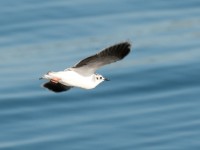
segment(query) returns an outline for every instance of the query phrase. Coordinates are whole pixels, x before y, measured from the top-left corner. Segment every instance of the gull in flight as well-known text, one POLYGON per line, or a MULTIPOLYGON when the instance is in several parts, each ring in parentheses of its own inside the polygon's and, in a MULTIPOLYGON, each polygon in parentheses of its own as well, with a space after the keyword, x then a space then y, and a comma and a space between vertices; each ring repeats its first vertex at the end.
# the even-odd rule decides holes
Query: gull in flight
POLYGON ((54 92, 61 92, 66 91, 74 87, 77 87, 85 89, 92 89, 94 88, 102 82, 105 81, 109 81, 108 79, 99 74, 95 73, 97 69, 98 69, 103 66, 120 60, 124 58, 124 57, 128 55, 131 49, 131 44, 128 42, 122 42, 109 47, 104 49, 98 53, 94 55, 88 57, 84 59, 79 62, 74 66, 66 69, 64 71, 52 72, 51 71, 42 76, 40 79, 45 79, 49 81, 45 83, 44 82, 43 87, 48 89, 54 92))

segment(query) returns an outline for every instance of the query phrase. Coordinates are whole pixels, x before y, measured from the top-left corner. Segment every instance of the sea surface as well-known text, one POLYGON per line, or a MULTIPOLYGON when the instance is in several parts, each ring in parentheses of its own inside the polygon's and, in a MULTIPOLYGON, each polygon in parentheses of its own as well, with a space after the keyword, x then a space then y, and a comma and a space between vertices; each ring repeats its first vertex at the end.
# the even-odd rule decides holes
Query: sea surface
POLYGON ((105 0, 0 0, 0 132, 0 150, 7 150, 200 150, 200 0, 115 0, 111 1, 105 0), (97 72, 112 80, 108 82, 104 82, 94 89, 86 90, 74 88, 66 92, 57 94, 40 87, 45 82, 37 79, 49 71, 59 71, 72 66, 80 60, 97 52, 106 47, 124 41, 128 41, 132 43, 131 53, 121 61, 102 68, 97 72))

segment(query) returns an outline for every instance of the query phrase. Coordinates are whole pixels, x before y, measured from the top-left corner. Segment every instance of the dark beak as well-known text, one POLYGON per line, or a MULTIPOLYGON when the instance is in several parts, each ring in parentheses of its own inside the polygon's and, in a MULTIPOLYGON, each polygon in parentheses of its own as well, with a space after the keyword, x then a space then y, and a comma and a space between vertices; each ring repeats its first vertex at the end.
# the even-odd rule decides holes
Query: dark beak
POLYGON ((105 78, 104 77, 104 81, 111 81, 109 79, 105 78))

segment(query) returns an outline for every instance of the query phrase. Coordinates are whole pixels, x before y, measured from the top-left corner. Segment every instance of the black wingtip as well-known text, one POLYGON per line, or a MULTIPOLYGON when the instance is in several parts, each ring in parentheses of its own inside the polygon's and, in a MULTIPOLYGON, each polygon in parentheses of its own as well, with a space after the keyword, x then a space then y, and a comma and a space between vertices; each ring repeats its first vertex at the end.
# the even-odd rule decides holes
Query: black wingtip
POLYGON ((121 51, 121 59, 122 59, 130 53, 131 49, 131 43, 129 42, 123 42, 125 43, 121 43, 121 48, 122 46, 121 51))
POLYGON ((130 53, 131 49, 131 43, 127 41, 126 42, 122 42, 112 46, 109 48, 111 51, 112 52, 114 52, 116 56, 120 59, 122 59, 130 53))
POLYGON ((73 87, 62 85, 64 84, 58 83, 54 83, 50 81, 43 84, 44 89, 45 88, 49 89, 49 90, 57 93, 66 91, 72 88, 73 87))

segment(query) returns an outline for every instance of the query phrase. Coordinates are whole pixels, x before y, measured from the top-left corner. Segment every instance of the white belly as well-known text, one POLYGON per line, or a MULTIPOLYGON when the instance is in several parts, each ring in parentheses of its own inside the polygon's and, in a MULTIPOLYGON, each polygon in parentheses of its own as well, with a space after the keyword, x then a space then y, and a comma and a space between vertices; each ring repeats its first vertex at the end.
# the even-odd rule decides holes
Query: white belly
POLYGON ((86 89, 91 89, 95 87, 96 87, 96 83, 95 85, 93 78, 93 75, 87 77, 83 76, 82 76, 79 74, 73 71, 70 71, 66 70, 68 71, 52 72, 52 76, 56 77, 61 78, 61 82, 60 80, 59 82, 67 86, 71 86, 78 87, 86 89))

